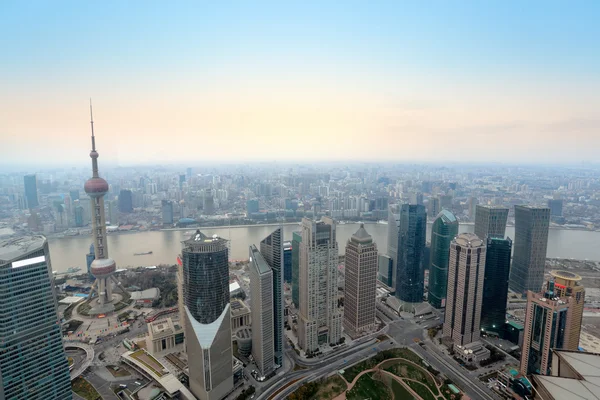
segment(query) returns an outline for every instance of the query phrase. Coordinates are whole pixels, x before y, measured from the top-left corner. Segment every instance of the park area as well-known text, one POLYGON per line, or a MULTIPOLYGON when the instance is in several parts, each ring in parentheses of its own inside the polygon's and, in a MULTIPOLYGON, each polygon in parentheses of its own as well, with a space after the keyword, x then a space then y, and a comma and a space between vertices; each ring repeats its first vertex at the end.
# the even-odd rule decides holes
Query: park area
POLYGON ((86 380, 80 377, 79 377, 72 381, 72 390, 78 395, 83 398, 87 400, 100 400, 102 399, 100 395, 92 385, 86 380))
POLYGON ((418 355, 406 348, 398 348, 398 349, 386 350, 339 373, 343 374, 334 376, 324 380, 310 383, 301 387, 288 398, 292 400, 334 399, 362 400, 366 398, 388 400, 459 400, 462 395, 450 389, 450 381, 441 379, 438 372, 422 361, 418 355))

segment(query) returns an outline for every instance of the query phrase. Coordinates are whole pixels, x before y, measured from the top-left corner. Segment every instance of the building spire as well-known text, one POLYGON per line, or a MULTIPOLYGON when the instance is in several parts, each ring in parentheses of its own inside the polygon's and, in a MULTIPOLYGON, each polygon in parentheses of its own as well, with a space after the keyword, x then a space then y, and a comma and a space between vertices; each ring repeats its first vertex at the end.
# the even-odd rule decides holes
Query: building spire
POLYGON ((90 99, 90 115, 91 131, 92 135, 91 137, 92 145, 92 149, 90 153, 90 157, 92 160, 93 177, 98 179, 99 175, 98 168, 98 164, 97 160, 99 156, 98 152, 96 151, 95 144, 95 140, 93 122, 92 106, 91 97, 90 99))

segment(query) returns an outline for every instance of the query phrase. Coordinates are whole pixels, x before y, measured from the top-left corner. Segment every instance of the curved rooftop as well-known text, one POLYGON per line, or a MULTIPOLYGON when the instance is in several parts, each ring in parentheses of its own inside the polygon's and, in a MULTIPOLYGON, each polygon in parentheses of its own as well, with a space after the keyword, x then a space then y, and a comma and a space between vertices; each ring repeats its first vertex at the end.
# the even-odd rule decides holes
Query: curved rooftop
POLYGON ((366 230, 363 223, 361 223, 359 229, 352 235, 351 240, 352 240, 359 243, 371 243, 372 241, 372 237, 366 230))
POLYGON ((562 270, 554 270, 549 273, 554 277, 557 278, 561 278, 567 280, 575 281, 579 281, 582 279, 580 275, 568 271, 562 270))
POLYGON ((437 216, 436 219, 440 218, 442 219, 444 223, 458 223, 458 221, 455 215, 450 211, 446 209, 442 209, 437 216))
POLYGON ((476 235, 472 233, 461 233, 453 240, 456 244, 462 247, 470 247, 472 248, 485 246, 485 242, 476 235))

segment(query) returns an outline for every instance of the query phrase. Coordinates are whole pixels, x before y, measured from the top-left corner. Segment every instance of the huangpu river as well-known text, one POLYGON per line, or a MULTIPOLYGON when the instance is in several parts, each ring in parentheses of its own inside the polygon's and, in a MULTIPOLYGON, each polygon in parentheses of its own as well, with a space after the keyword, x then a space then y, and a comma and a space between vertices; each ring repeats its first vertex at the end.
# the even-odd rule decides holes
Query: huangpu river
MULTIPOLYGON (((194 228, 184 230, 170 230, 112 234, 108 236, 108 253, 117 263, 118 268, 158 265, 159 264, 174 264, 182 248, 181 241, 187 239, 194 228), (149 252, 153 254, 136 256, 133 253, 149 252)), ((600 232, 577 230, 568 230, 550 229, 549 234, 547 256, 564 258, 585 259, 600 261, 600 232)), ((53 270, 59 272, 64 272, 71 267, 81 267, 83 272, 86 268, 85 256, 88 252, 93 239, 88 235, 49 239, 50 254, 53 270)), ((258 245, 260 241, 278 227, 276 226, 257 225, 236 227, 201 228, 202 232, 210 236, 215 234, 230 240, 230 259, 239 260, 248 258, 248 247, 252 244, 258 245)), ((387 253, 387 225, 370 223, 364 226, 373 237, 380 253, 387 253)), ((343 254, 347 240, 359 227, 358 223, 337 224, 337 236, 340 253, 343 254)), ((293 232, 299 230, 299 225, 295 224, 284 225, 284 240, 291 240, 293 232)), ((458 232, 473 232, 474 225, 461 225, 458 232)), ((507 227, 506 234, 514 240, 514 227, 507 227)), ((428 224, 427 231, 428 241, 430 236, 431 224, 428 224)))

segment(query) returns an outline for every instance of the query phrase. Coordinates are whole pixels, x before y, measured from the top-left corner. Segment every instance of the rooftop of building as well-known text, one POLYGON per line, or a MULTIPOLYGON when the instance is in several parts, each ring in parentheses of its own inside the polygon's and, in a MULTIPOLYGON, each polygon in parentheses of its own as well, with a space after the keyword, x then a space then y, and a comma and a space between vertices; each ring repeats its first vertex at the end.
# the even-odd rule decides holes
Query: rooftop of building
POLYGON ((485 208, 490 209, 498 209, 507 210, 508 212, 509 208, 508 207, 501 205, 493 205, 481 204, 477 204, 477 207, 485 208))
POLYGON ((160 290, 157 288, 151 288, 141 291, 137 291, 131 292, 131 299, 136 300, 157 300, 160 296, 160 290))
POLYGON ((252 332, 250 328, 245 327, 240 329, 236 332, 236 337, 240 339, 250 339, 252 334, 252 332))
POLYGON ((583 278, 581 276, 572 272, 563 270, 552 270, 550 273, 553 277, 568 280, 575 281, 579 281, 583 278))
POLYGON ((283 243, 283 249, 284 251, 291 250, 292 248, 292 243, 289 241, 287 241, 283 243))
POLYGON ((533 210, 550 210, 547 206, 541 205, 514 205, 515 209, 519 208, 533 210))
POLYGON ((249 258, 250 265, 255 267, 260 275, 270 273, 271 269, 260 252, 255 245, 251 245, 250 248, 250 260, 249 258))
POLYGON ((160 336, 174 334, 182 331, 183 329, 179 323, 174 323, 171 318, 163 318, 165 319, 160 319, 152 322, 148 324, 149 331, 152 336, 160 336))
POLYGON ((450 211, 446 209, 442 209, 439 213, 435 219, 440 218, 446 223, 458 223, 458 221, 455 215, 450 211))
POLYGON ((472 233, 462 233, 455 237, 454 241, 458 245, 462 247, 468 247, 472 248, 485 246, 485 242, 476 235, 472 233))
POLYGON ((192 234, 190 238, 182 242, 184 245, 185 249, 195 251, 215 251, 213 246, 217 245, 219 249, 223 249, 227 248, 227 239, 222 238, 215 234, 210 237, 207 236, 198 229, 194 234, 192 234))
POLYGON ((34 251, 41 249, 46 241, 45 237, 41 235, 35 235, 33 236, 26 236, 0 241, 0 264, 4 264, 12 261, 34 251))
POLYGON ((234 317, 242 315, 250 312, 250 310, 246 304, 241 300, 235 299, 230 302, 231 310, 231 316, 234 317))
POLYGON ((350 240, 362 244, 367 244, 372 243, 372 236, 368 233, 364 227, 364 224, 361 223, 359 229, 352 235, 350 240))
POLYGON ((534 375, 532 377, 535 386, 538 392, 543 391, 549 394, 554 399, 567 399, 571 398, 592 399, 600 399, 600 354, 574 351, 553 350, 554 356, 558 357, 559 367, 554 376, 534 375), (569 375, 575 374, 576 378, 560 376, 563 371, 568 371, 569 375))

